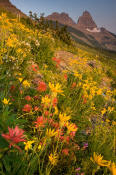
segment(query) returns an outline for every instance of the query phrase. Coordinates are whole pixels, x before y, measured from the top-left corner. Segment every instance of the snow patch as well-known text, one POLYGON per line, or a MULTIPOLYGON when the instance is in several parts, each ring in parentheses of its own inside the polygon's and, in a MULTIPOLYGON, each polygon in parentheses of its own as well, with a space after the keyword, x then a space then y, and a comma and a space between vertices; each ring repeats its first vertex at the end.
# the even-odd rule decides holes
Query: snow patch
POLYGON ((98 28, 93 28, 92 30, 87 28, 86 30, 93 33, 98 33, 102 31, 98 28))

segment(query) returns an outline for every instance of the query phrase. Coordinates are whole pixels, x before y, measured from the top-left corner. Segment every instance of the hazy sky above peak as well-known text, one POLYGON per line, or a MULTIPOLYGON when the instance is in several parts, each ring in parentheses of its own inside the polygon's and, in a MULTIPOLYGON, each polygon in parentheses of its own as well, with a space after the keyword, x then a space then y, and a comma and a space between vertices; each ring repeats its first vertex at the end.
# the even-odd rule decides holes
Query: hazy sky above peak
POLYGON ((110 31, 116 34, 116 0, 10 0, 15 6, 25 13, 28 14, 29 11, 36 12, 39 16, 41 12, 42 13, 45 13, 45 16, 49 15, 54 12, 64 12, 68 13, 71 18, 77 23, 78 17, 82 15, 83 11, 88 10, 91 14, 98 27, 104 27, 110 31))

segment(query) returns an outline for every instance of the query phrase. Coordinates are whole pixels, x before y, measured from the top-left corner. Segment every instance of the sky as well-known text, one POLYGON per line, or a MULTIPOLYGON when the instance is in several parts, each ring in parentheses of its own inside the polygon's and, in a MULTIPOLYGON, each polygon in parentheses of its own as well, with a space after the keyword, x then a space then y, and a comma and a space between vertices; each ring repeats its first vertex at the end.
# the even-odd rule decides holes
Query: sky
POLYGON ((82 14, 85 10, 89 11, 92 16, 98 27, 104 27, 108 30, 116 34, 116 0, 10 0, 12 3, 13 4, 23 12, 27 14, 30 14, 28 13, 31 9, 32 12, 36 12, 38 15, 39 17, 40 13, 45 13, 45 16, 49 15, 54 12, 59 12, 59 13, 63 12, 68 13, 71 18, 72 18, 76 23, 78 19, 82 14))

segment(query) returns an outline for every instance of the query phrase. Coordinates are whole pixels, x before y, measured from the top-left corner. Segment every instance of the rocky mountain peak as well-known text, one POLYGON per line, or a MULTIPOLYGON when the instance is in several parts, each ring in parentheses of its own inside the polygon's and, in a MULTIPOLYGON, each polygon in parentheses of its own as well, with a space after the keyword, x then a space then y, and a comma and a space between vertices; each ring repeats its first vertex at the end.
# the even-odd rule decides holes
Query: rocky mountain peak
POLYGON ((93 19, 91 15, 88 11, 84 11, 82 15, 83 16, 80 16, 77 23, 78 27, 83 29, 87 29, 94 30, 92 29, 97 28, 97 26, 93 19))
POLYGON ((63 11, 60 15, 64 17, 68 17, 70 16, 66 13, 64 12, 63 11))
POLYGON ((91 16, 90 12, 86 10, 83 12, 83 16, 91 16))
POLYGON ((61 13, 53 12, 55 13, 53 13, 50 15, 46 17, 46 19, 54 21, 58 21, 59 23, 71 26, 76 25, 76 23, 70 18, 68 14, 63 12, 61 13))

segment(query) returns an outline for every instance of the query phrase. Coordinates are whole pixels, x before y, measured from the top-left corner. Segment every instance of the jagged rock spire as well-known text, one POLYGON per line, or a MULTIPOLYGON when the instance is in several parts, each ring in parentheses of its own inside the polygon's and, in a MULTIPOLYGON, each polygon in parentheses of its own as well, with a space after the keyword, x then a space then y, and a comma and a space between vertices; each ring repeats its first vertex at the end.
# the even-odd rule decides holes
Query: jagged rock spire
POLYGON ((97 26, 93 19, 91 15, 88 11, 84 11, 82 15, 83 16, 80 16, 77 23, 78 27, 82 28, 87 29, 87 28, 93 30, 91 29, 97 28, 97 26))

